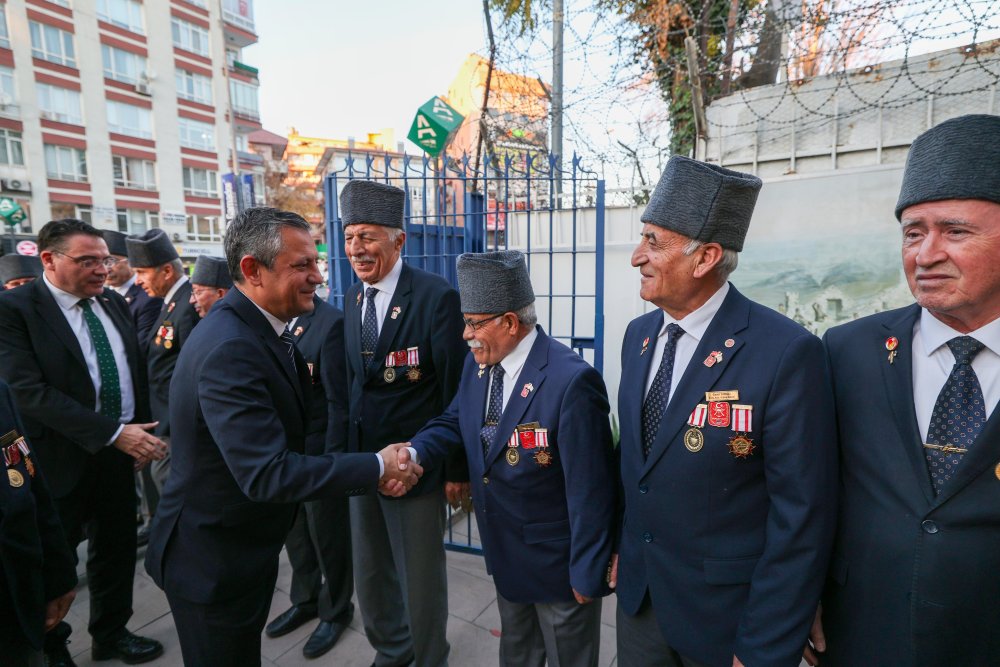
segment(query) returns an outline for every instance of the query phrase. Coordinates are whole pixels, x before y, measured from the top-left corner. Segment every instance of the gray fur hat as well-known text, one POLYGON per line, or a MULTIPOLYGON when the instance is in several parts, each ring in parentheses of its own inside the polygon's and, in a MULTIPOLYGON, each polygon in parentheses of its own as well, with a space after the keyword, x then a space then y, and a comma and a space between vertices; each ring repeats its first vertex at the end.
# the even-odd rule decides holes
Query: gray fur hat
POLYGON ((147 231, 140 236, 132 236, 126 237, 126 242, 129 263, 134 268, 145 268, 161 266, 179 258, 178 253, 164 231, 158 227, 147 231))
POLYGON ((190 282, 194 284, 218 288, 229 289, 233 287, 233 282, 226 259, 201 255, 197 257, 191 276, 190 282))
POLYGON ((102 230, 101 233, 108 247, 109 253, 114 256, 127 257, 128 253, 126 241, 126 235, 120 232, 111 230, 102 230))
POLYGON ((405 193, 402 189, 386 184, 364 180, 351 180, 344 187, 340 196, 340 212, 343 228, 355 224, 371 224, 403 229, 405 193))
POLYGON ((513 250, 482 253, 464 253, 457 258, 456 266, 462 313, 499 314, 516 311, 534 302, 535 298, 524 254, 513 250))
POLYGON ((0 285, 4 284, 10 281, 22 278, 38 278, 42 276, 43 270, 41 260, 36 256, 32 256, 13 254, 7 254, 0 257, 0 285))
POLYGON ((978 114, 961 116, 944 122, 926 131, 913 141, 906 162, 900 194, 895 209, 897 221, 907 207, 926 202, 954 199, 978 199, 1000 203, 1000 116, 978 114))
POLYGON ((741 251, 762 182, 758 177, 676 155, 671 157, 641 217, 641 221, 668 229, 698 241, 719 243, 723 248, 741 251))

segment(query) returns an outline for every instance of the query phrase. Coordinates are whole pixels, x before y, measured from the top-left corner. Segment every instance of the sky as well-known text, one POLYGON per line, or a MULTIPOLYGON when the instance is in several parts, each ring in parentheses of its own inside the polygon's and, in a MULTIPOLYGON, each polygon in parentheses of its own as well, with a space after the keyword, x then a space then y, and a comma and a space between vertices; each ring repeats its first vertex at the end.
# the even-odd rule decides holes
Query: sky
POLYGON ((284 136, 292 125, 304 136, 365 139, 367 133, 393 127, 396 141, 404 141, 418 107, 436 95, 443 95, 469 53, 483 50, 485 32, 481 1, 466 0, 254 0, 254 19, 259 42, 243 50, 244 62, 260 69, 260 108, 264 128, 284 136))

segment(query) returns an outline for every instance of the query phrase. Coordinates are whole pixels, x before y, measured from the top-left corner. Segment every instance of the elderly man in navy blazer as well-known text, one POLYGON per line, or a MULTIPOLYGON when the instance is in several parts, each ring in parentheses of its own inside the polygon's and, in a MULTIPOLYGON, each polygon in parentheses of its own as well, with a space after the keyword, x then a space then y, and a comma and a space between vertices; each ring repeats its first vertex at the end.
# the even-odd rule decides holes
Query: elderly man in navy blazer
POLYGON ((445 413, 420 430, 411 442, 413 458, 428 467, 438 465, 452 446, 464 446, 470 466, 473 500, 488 571, 494 576, 501 622, 500 664, 507 666, 592 666, 598 663, 601 597, 609 593, 606 578, 612 547, 616 485, 606 389, 600 374, 577 354, 537 327, 533 292, 523 254, 514 250, 462 255, 456 260, 466 338, 473 354, 465 363, 458 393, 445 413))
POLYGON ((157 321, 163 304, 163 298, 150 296, 136 281, 136 274, 129 261, 125 234, 111 230, 102 230, 102 234, 108 246, 109 253, 116 261, 115 265, 108 269, 107 284, 125 298, 133 318, 141 350, 145 353, 148 349, 151 329, 157 321))
POLYGON ((641 219, 644 225, 631 261, 641 273, 640 297, 658 307, 630 323, 624 339, 619 393, 621 478, 624 506, 618 563, 612 574, 618 589, 618 661, 621 666, 650 665, 729 667, 739 665, 798 666, 826 570, 836 511, 836 454, 831 392, 820 340, 795 323, 743 296, 726 280, 737 264, 761 182, 755 177, 677 156, 670 160, 641 219))
POLYGON ((902 265, 916 304, 829 329, 825 341, 834 383, 842 465, 840 517, 828 584, 813 638, 824 666, 884 665, 911 666, 963 665, 979 666, 1000 664, 1000 548, 1000 418, 996 409, 1000 396, 1000 271, 1000 116, 970 115, 948 120, 920 135, 911 146, 895 213, 901 224, 902 265))

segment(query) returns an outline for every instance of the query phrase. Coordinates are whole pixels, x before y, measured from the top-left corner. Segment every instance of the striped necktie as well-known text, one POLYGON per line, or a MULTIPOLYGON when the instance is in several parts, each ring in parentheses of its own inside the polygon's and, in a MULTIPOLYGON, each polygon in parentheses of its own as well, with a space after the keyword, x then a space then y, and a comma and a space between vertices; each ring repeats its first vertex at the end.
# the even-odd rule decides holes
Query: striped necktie
POLYGON ((297 366, 295 360, 295 338, 286 326, 280 337, 281 340, 287 348, 287 352, 293 368, 297 371, 297 366))

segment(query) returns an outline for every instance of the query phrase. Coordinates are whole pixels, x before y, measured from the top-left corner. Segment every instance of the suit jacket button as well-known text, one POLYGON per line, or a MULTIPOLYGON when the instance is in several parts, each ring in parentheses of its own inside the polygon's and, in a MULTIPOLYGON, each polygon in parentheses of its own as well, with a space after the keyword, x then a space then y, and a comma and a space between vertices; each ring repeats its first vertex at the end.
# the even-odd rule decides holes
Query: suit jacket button
POLYGON ((648 486, 644 484, 640 484, 638 488, 638 489, 641 494, 645 494, 648 493, 648 486))
POLYGON ((922 528, 926 533, 931 534, 936 534, 939 530, 938 526, 934 521, 930 520, 926 520, 921 523, 922 528))
POLYGON ((647 543, 651 543, 653 541, 653 537, 651 533, 647 531, 648 532, 644 532, 642 536, 644 541, 647 543))
POLYGON ((485 476, 484 476, 482 480, 484 485, 489 483, 489 478, 485 476))

